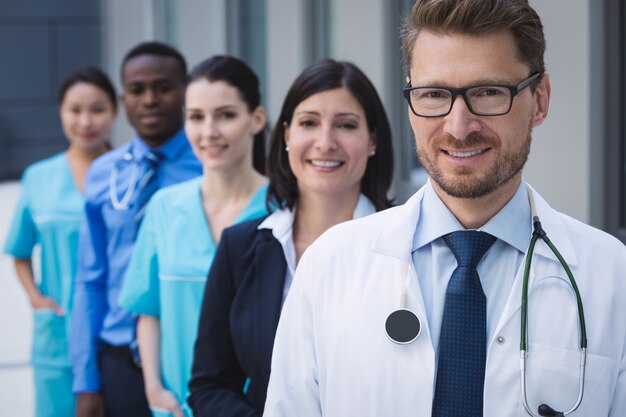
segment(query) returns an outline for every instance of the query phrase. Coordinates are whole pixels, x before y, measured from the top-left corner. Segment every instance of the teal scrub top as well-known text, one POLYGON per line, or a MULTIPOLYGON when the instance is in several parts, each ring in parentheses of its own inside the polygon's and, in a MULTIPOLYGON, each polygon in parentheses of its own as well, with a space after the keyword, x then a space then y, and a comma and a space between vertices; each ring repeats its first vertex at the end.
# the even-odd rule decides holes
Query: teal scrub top
MULTIPOLYGON (((191 411, 186 405, 193 358, 193 353, 205 284, 217 247, 212 237, 203 207, 200 189, 201 178, 196 178, 158 191, 149 203, 136 242, 120 296, 119 305, 137 314, 156 316, 160 317, 161 341, 161 367, 164 386, 175 394, 187 415, 191 417, 191 411)), ((236 219, 235 224, 267 215, 266 202, 267 186, 263 186, 252 198, 236 219)))
POLYGON ((18 259, 28 259, 32 257, 34 247, 39 244, 41 251, 41 274, 38 288, 43 295, 53 298, 66 314, 60 318, 50 309, 34 310, 32 360, 33 366, 65 367, 69 366, 68 353, 69 327, 71 321, 69 317, 72 300, 73 284, 77 263, 78 235, 83 213, 84 200, 76 185, 72 176, 66 154, 62 153, 31 165, 24 173, 21 184, 21 194, 4 248, 4 252, 18 259))

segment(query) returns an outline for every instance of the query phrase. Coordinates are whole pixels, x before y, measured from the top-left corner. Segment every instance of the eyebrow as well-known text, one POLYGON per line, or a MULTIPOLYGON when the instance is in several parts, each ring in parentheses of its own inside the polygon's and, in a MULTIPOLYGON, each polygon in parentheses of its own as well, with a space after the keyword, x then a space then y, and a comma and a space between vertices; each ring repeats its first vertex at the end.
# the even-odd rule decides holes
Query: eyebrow
POLYGON ((234 104, 228 104, 216 108, 215 111, 233 110, 236 110, 237 108, 238 107, 234 104))
POLYGON ((487 85, 516 85, 517 83, 506 80, 500 79, 488 79, 480 79, 466 85, 458 87, 452 86, 444 81, 437 80, 424 84, 419 84, 410 82, 411 86, 416 87, 435 87, 458 88, 468 88, 478 86, 487 85))
MULTIPOLYGON (((361 118, 358 114, 350 112, 341 112, 343 113, 338 113, 333 116, 334 118, 341 117, 351 116, 356 118, 359 119, 361 118)), ((295 116, 303 114, 307 115, 311 115, 320 117, 321 116, 319 112, 315 111, 310 111, 304 110, 296 113, 293 115, 295 116)))
MULTIPOLYGON (((235 110, 237 110, 237 106, 235 105, 229 105, 231 104, 227 105, 221 106, 215 109, 215 111, 235 110)), ((184 109, 186 111, 204 111, 202 110, 204 109, 185 106, 184 109)))

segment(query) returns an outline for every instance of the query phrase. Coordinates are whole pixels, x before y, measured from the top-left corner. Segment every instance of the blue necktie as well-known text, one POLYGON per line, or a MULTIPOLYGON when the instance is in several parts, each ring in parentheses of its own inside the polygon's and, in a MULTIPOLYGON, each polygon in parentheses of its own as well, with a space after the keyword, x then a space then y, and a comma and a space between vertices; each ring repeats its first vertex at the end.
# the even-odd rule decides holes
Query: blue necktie
POLYGON ((495 241, 495 237, 484 232, 472 231, 457 231, 442 237, 454 255, 458 264, 451 277, 447 287, 440 338, 437 376, 432 417, 479 417, 483 415, 483 397, 486 355, 486 298, 482 288, 476 267, 486 252, 495 241))
POLYGON ((157 179, 157 170, 159 165, 163 158, 161 154, 157 151, 152 150, 148 150, 145 156, 145 163, 147 167, 143 175, 139 181, 137 187, 139 194, 136 201, 135 220, 137 225, 137 229, 143 218, 147 204, 154 193, 159 187, 157 179))

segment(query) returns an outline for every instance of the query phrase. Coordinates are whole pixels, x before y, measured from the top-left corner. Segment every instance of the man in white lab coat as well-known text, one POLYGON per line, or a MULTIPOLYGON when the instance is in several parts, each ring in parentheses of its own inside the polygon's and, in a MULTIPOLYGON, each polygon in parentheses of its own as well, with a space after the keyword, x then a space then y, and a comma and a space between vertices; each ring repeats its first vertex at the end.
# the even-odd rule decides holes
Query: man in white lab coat
MULTIPOLYGON (((302 257, 280 320, 274 347, 271 376, 264 417, 431 416, 498 417, 534 415, 555 416, 574 407, 579 396, 581 331, 575 292, 562 265, 544 241, 537 242, 529 270, 526 379, 523 385, 520 378, 521 303, 526 255, 533 231, 531 199, 545 232, 571 269, 583 302, 588 343, 582 402, 569 416, 626 416, 626 247, 612 237, 555 211, 522 180, 522 170, 530 149, 531 131, 546 119, 550 98, 550 80, 543 63, 545 44, 541 20, 525 0, 418 0, 402 34, 409 81, 405 94, 419 158, 431 179, 404 205, 330 229, 302 257), (483 319, 455 334, 449 309, 455 306, 448 287, 457 272, 457 254, 450 249, 449 235, 478 230, 482 236, 492 236, 485 254, 467 276, 477 276, 483 296, 483 319), (420 334, 407 344, 397 343, 398 335, 388 334, 386 323, 391 313, 403 307, 414 313, 420 324, 420 334), (446 383, 454 385, 455 373, 465 373, 466 386, 448 396, 446 383), (449 358, 450 345, 461 345, 456 358, 449 358)), ((410 332, 417 329, 415 323, 404 322, 410 332)), ((471 315, 460 305, 461 316, 471 315)))

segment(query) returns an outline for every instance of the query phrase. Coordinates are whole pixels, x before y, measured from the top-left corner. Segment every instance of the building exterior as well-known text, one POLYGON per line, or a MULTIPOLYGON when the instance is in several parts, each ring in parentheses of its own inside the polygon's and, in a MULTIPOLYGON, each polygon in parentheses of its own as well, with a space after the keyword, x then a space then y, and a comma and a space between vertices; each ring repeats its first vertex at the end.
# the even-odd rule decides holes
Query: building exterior
MULTIPOLYGON (((140 41, 154 39, 164 41, 180 48, 192 66, 214 53, 230 53, 241 57, 253 66, 262 79, 264 99, 271 120, 278 112, 285 93, 292 80, 306 65, 325 57, 352 61, 361 67, 376 85, 387 108, 394 131, 397 163, 393 194, 400 203, 424 182, 425 176, 414 155, 414 147, 401 91, 405 83, 397 26, 412 6, 413 0, 83 0, 20 1, 0 0, 0 52, 29 55, 28 59, 13 61, 8 72, 0 63, 0 81, 10 89, 0 88, 0 179, 15 178, 24 165, 64 146, 53 99, 55 84, 64 73, 79 64, 92 63, 103 66, 119 87, 119 66, 126 51, 140 41), (41 107, 45 104, 46 134, 41 133, 42 124, 29 123, 19 108, 31 97, 41 107), (48 36, 34 36, 36 22, 42 23, 48 36), (18 36, 14 27, 21 18, 27 36, 18 36), (40 130, 35 132, 16 127, 19 118, 21 125, 40 130), (32 42, 21 47, 19 42, 32 42)), ((557 209, 626 239, 626 191, 624 107, 625 5, 619 0, 530 0, 543 19, 548 45, 546 60, 552 79, 552 103, 548 121, 534 132, 533 147, 525 176, 557 209)), ((132 134, 121 111, 112 142, 119 144, 129 139, 132 134)))

